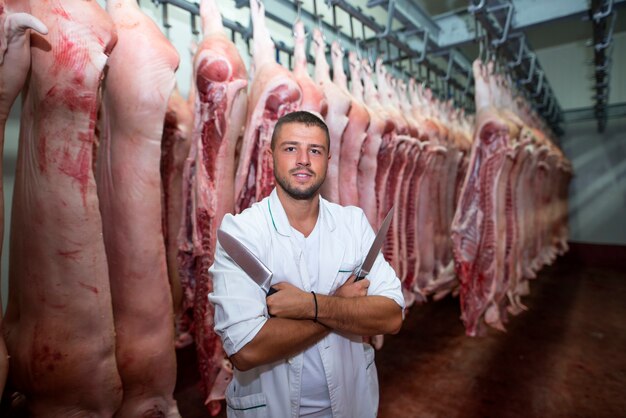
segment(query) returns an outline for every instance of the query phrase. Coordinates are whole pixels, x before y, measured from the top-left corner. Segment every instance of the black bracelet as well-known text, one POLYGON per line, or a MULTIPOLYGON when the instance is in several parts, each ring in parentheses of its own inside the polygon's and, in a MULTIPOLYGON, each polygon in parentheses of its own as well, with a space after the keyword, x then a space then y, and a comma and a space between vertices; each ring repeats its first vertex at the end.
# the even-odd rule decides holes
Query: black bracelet
POLYGON ((313 321, 317 323, 318 313, 318 304, 316 295, 314 291, 311 291, 312 294, 314 299, 315 309, 315 315, 313 321))

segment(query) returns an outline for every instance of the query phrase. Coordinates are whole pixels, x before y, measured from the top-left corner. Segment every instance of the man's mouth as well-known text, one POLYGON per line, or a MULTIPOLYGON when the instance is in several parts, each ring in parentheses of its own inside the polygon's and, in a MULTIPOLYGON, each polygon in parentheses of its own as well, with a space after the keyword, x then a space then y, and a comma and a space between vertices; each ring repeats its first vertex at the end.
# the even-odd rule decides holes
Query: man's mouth
POLYGON ((296 171, 293 171, 291 174, 297 178, 300 179, 308 179, 312 177, 314 173, 310 171, 306 170, 300 170, 296 171))

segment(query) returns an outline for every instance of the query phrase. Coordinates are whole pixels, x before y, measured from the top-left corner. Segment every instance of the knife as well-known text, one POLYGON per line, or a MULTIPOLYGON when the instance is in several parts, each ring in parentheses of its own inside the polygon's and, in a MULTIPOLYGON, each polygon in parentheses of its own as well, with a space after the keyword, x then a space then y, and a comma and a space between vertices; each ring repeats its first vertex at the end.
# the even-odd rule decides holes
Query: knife
POLYGON ((269 296, 277 291, 271 287, 271 283, 273 275, 272 271, 259 260, 257 256, 252 253, 247 247, 234 237, 220 228, 217 233, 219 242, 226 252, 253 281, 269 296))
POLYGON ((381 249, 388 231, 393 215, 394 207, 392 207, 386 216, 378 232, 356 277, 355 282, 359 281, 365 278, 370 271, 378 254, 381 249))

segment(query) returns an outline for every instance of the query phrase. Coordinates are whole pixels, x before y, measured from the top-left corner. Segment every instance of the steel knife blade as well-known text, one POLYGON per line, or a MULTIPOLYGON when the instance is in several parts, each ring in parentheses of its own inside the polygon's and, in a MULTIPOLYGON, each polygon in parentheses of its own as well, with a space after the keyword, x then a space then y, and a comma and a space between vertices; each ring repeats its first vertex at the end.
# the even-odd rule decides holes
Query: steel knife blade
POLYGON ((271 284, 273 274, 271 270, 260 261, 257 256, 250 251, 247 247, 234 237, 220 228, 217 233, 219 242, 226 252, 244 271, 268 296, 272 293, 271 284))
POLYGON ((370 271, 378 254, 381 249, 387 234, 393 216, 394 208, 393 206, 389 211, 384 220, 377 234, 356 277, 355 282, 364 279, 370 271))

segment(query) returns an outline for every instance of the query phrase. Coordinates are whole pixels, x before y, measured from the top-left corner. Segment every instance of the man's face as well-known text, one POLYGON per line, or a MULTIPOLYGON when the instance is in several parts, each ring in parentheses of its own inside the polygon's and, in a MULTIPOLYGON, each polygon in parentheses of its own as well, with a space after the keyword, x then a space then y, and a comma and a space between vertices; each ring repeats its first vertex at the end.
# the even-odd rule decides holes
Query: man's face
POLYGON ((274 174, 278 186, 284 190, 291 197, 298 200, 308 200, 314 197, 325 180, 328 163, 330 156, 326 137, 324 131, 316 126, 310 126, 300 123, 285 123, 280 129, 273 152, 274 174))

